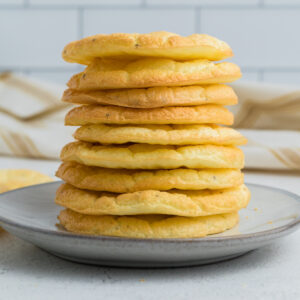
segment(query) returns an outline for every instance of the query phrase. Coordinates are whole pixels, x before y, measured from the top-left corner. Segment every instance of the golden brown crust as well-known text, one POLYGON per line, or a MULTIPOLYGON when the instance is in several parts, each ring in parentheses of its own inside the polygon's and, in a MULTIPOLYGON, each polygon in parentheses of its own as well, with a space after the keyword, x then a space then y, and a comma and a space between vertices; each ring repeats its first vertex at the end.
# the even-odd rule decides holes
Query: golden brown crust
POLYGON ((234 212, 246 207, 250 198, 250 193, 246 186, 244 185, 227 189, 216 190, 186 191, 173 190, 169 191, 149 190, 139 191, 131 193, 119 194, 91 191, 79 189, 67 184, 62 184, 57 191, 55 200, 56 204, 60 205, 82 214, 93 215, 130 215, 159 214, 195 217, 219 214, 234 212))
POLYGON ((234 168, 239 169, 243 168, 244 162, 244 157, 243 153, 239 148, 227 146, 204 145, 194 146, 171 146, 153 145, 139 144, 111 146, 97 145, 84 142, 73 142, 66 145, 61 152, 61 160, 81 163, 86 165, 110 168, 141 169, 174 169, 182 167, 193 168, 234 168))
POLYGON ((168 59, 157 59, 149 58, 147 59, 141 59, 133 61, 119 61, 108 59, 96 59, 82 72, 74 75, 68 82, 68 87, 74 90, 92 90, 130 88, 140 88, 162 86, 176 86, 201 85, 230 82, 238 79, 242 76, 239 67, 233 63, 225 62, 216 64, 206 60, 199 60, 179 62, 168 59))
POLYGON ((236 95, 231 87, 223 84, 215 84, 217 85, 203 86, 164 87, 156 87, 141 89, 128 89, 106 90, 84 91, 79 91, 68 89, 63 93, 62 101, 77 104, 91 104, 112 105, 135 108, 153 108, 171 106, 190 106, 206 104, 232 105, 237 104, 238 100, 236 95))
POLYGON ((118 193, 125 193, 146 190, 165 190, 176 189, 183 190, 222 189, 237 186, 243 184, 243 175, 241 171, 237 169, 185 169, 185 168, 170 170, 136 170, 114 169, 87 166, 72 162, 66 162, 61 164, 55 175, 66 182, 78 188, 90 190, 111 192, 118 193))
POLYGON ((211 60, 221 60, 232 56, 233 54, 229 46, 224 42, 206 34, 195 34, 185 37, 169 32, 162 31, 145 34, 134 33, 130 34, 126 33, 103 34, 99 34, 87 37, 83 39, 69 43, 64 49, 62 55, 64 60, 68 62, 74 62, 82 64, 88 64, 96 57, 122 57, 147 56, 171 58, 177 60, 187 60, 203 58, 211 60))
POLYGON ((220 105, 208 104, 206 105, 187 107, 168 107, 148 109, 140 109, 112 106, 86 105, 76 107, 69 111, 65 118, 65 125, 81 126, 91 124, 193 124, 214 123, 226 125, 233 125, 233 114, 226 108, 220 105))
POLYGON ((23 169, 1 169, 0 172, 0 193, 19 188, 32 185, 49 182, 53 181, 54 180, 50 177, 39 172, 33 170, 23 169))
POLYGON ((214 234, 222 232, 233 227, 238 223, 239 217, 237 212, 232 213, 201 217, 190 218, 159 215, 128 216, 97 216, 83 215, 67 209, 60 212, 59 219, 61 225, 68 231, 82 234, 95 235, 114 236, 136 238, 190 238, 203 237, 210 234, 214 234))
POLYGON ((74 134, 74 137, 78 140, 95 143, 110 144, 139 143, 165 145, 191 145, 204 144, 227 145, 244 145, 248 140, 239 133, 239 132, 231 128, 216 126, 218 125, 129 125, 125 126, 119 125, 94 124, 92 125, 86 125, 78 128, 74 134))

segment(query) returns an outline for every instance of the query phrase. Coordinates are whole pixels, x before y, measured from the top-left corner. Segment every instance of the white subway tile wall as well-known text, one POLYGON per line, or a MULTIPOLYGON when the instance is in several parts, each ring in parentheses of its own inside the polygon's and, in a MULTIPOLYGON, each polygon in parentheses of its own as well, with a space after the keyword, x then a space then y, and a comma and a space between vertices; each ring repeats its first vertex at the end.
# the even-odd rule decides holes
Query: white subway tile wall
POLYGON ((247 5, 256 5, 260 3, 260 0, 146 0, 146 3, 150 5, 158 5, 162 6, 169 5, 204 5, 215 6, 234 5, 244 6, 247 5))
POLYGON ((67 83, 71 76, 78 72, 79 72, 79 70, 77 71, 33 71, 29 71, 25 73, 35 78, 38 78, 42 80, 49 81, 56 83, 63 83, 63 84, 67 83))
POLYGON ((0 0, 0 5, 23 5, 23 0, 0 0))
POLYGON ((263 80, 267 82, 282 83, 294 85, 300 85, 300 71, 280 72, 275 72, 271 71, 269 72, 265 72, 263 75, 263 80))
POLYGON ((62 67, 70 68, 61 58, 61 51, 66 42, 73 40, 78 38, 77 21, 78 12, 74 9, 70 10, 63 10, 21 9, 9 9, 11 10, 0 9, 0 38, 1 42, 0 53, 0 64, 1 68, 11 69, 21 68, 19 69, 42 68, 58 68, 62 67))
POLYGON ((82 7, 93 5, 140 5, 142 2, 142 0, 28 0, 30 4, 35 5, 60 5, 64 6, 73 5, 79 5, 82 7))
POLYGON ((300 5, 300 1, 298 0, 265 0, 265 4, 270 5, 280 5, 282 6, 291 5, 289 6, 294 5, 300 5))
POLYGON ((159 30, 165 30, 187 35, 197 32, 211 34, 228 42, 232 47, 235 53, 233 60, 242 67, 243 75, 243 80, 273 82, 291 84, 300 84, 300 41, 298 32, 300 27, 300 0, 84 0, 0 0, 0 71, 10 70, 65 84, 72 73, 82 70, 81 66, 65 63, 61 58, 61 51, 66 43, 88 35, 99 33, 126 32, 147 32, 159 30))
POLYGON ((242 71, 243 75, 242 73, 242 79, 240 80, 255 81, 260 81, 260 80, 262 76, 262 72, 256 71, 250 71, 243 69, 242 71))
POLYGON ((300 42, 296 42, 295 38, 299 33, 299 24, 300 11, 293 9, 237 9, 233 10, 213 9, 204 9, 201 11, 199 28, 210 35, 220 36, 232 46, 236 55, 236 60, 242 67, 261 68, 265 69, 276 67, 282 68, 286 67, 291 68, 295 67, 300 68, 300 61, 299 57, 300 49, 300 42))
POLYGON ((174 32, 184 35, 188 35, 195 32, 195 13, 193 9, 154 9, 114 9, 104 10, 102 9, 86 10, 83 16, 83 32, 84 36, 96 34, 100 32, 106 33, 121 32, 134 32, 147 33, 147 32, 163 30, 174 32))

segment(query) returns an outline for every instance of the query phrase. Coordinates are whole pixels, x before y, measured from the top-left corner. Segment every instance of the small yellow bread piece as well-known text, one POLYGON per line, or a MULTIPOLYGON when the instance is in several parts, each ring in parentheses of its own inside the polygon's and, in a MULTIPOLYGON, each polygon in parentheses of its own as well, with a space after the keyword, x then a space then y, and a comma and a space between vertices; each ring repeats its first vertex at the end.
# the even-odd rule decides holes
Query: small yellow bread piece
POLYGON ((230 168, 241 169, 244 165, 244 153, 238 148, 231 146, 202 145, 194 146, 168 146, 143 144, 121 145, 116 146, 112 145, 108 146, 91 144, 86 142, 73 142, 65 145, 61 152, 61 160, 64 161, 76 162, 87 165, 109 168, 142 169, 174 169, 182 167, 193 168, 230 168))
POLYGON ((148 109, 140 109, 112 106, 86 105, 76 107, 69 111, 65 118, 65 125, 81 126, 91 124, 171 124, 191 124, 214 123, 226 125, 232 125, 234 117, 232 113, 226 108, 220 105, 209 104, 205 105, 188 107, 168 107, 148 109))
POLYGON ((95 124, 93 125, 86 125, 78 128, 74 134, 74 137, 79 140, 95 143, 110 144, 139 143, 165 145, 191 145, 204 144, 227 145, 244 145, 248 140, 237 131, 231 128, 216 126, 218 125, 126 125, 128 126, 118 125, 95 124))
POLYGON ((62 101, 78 104, 91 104, 112 105, 135 108, 153 108, 171 106, 190 106, 206 104, 232 105, 237 104, 238 100, 236 95, 231 87, 223 84, 214 84, 216 85, 202 86, 165 87, 156 87, 141 89, 129 89, 107 90, 79 91, 68 89, 63 93, 62 101))
POLYGON ((237 186, 243 184, 243 175, 241 171, 236 169, 188 169, 182 168, 171 170, 155 170, 153 171, 117 169, 112 169, 87 166, 72 162, 66 162, 61 164, 55 175, 66 182, 78 188, 90 190, 111 192, 118 193, 125 193, 146 190, 163 190, 178 189, 183 190, 222 189, 237 186))
POLYGON ((62 184, 57 191, 55 200, 56 204, 60 205, 82 214, 93 215, 132 215, 155 214, 176 215, 190 217, 195 217, 219 214, 234 212, 246 207, 250 198, 250 193, 246 186, 242 185, 233 188, 217 190, 185 191, 173 190, 166 192, 155 190, 147 190, 130 193, 118 194, 103 192, 98 192, 78 189, 68 184, 62 184))
POLYGON ((191 238, 204 237, 208 235, 223 232, 234 227, 239 221, 239 216, 237 212, 201 217, 193 217, 195 218, 173 216, 157 215, 118 216, 93 216, 80 214, 69 209, 62 210, 58 218, 61 225, 68 231, 80 234, 95 235, 113 236, 133 238, 191 238))
POLYGON ((0 169, 0 193, 16 189, 27 186, 44 183, 53 181, 54 180, 50 177, 39 172, 33 170, 23 169, 0 169))
POLYGON ((68 87, 74 90, 92 90, 130 88, 140 88, 160 86, 176 86, 201 85, 230 82, 238 79, 242 76, 239 68, 235 63, 224 62, 216 64, 210 61, 204 60, 197 60, 180 62, 167 59, 146 58, 133 61, 123 61, 108 59, 96 59, 88 65, 84 71, 74 75, 68 82, 68 87))
POLYGON ((160 31, 146 34, 128 33, 99 34, 87 37, 80 40, 69 43, 63 50, 62 56, 65 61, 73 63, 88 64, 96 57, 126 57, 143 56, 171 58, 177 60, 188 60, 202 58, 213 60, 220 60, 233 56, 231 48, 224 42, 211 36, 204 34, 195 34, 185 37, 170 32, 160 31))

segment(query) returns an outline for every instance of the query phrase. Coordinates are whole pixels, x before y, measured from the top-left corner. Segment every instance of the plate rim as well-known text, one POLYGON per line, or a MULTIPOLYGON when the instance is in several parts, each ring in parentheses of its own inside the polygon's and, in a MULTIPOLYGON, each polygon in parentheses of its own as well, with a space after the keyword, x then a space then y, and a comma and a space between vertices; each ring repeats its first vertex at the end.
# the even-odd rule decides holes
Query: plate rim
MULTIPOLYGON (((207 243, 216 243, 228 241, 233 242, 259 238, 268 236, 271 237, 282 232, 288 231, 293 229, 300 225, 300 213, 295 219, 295 220, 289 223, 275 228, 247 234, 242 234, 231 236, 220 236, 216 237, 210 236, 202 238, 166 238, 162 239, 156 238, 136 238, 124 237, 106 236, 102 235, 98 236, 80 234, 64 231, 56 231, 49 229, 45 229, 36 227, 11 220, 5 217, 0 214, 0 223, 19 229, 25 230, 36 233, 55 236, 60 238, 88 240, 119 242, 129 241, 135 243, 207 243)), ((287 195, 300 203, 300 196, 292 192, 279 188, 266 185, 244 182, 247 186, 252 187, 250 186, 261 188, 274 190, 282 194, 287 195)), ((29 189, 33 187, 45 185, 52 185, 64 182, 60 180, 57 181, 33 185, 9 191, 0 194, 0 200, 3 196, 22 190, 29 189)))

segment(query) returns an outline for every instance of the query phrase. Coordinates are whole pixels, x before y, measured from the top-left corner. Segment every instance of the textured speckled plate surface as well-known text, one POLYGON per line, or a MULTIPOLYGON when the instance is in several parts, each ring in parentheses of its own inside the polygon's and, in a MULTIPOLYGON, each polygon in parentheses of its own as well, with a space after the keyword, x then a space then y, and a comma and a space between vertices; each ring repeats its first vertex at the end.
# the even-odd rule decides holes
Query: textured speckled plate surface
POLYGON ((247 252, 266 245, 276 239, 288 234, 296 229, 300 223, 300 197, 287 191, 259 185, 247 184, 251 191, 252 197, 248 208, 240 211, 240 224, 234 228, 224 233, 210 236, 206 238, 186 239, 135 239, 101 236, 96 237, 80 235, 69 233, 55 226, 60 208, 54 204, 55 192, 61 182, 54 182, 25 188, 5 193, 0 195, 0 225, 9 232, 57 256, 79 262, 103 265, 135 267, 168 267, 197 265, 220 261, 239 256, 247 252))

